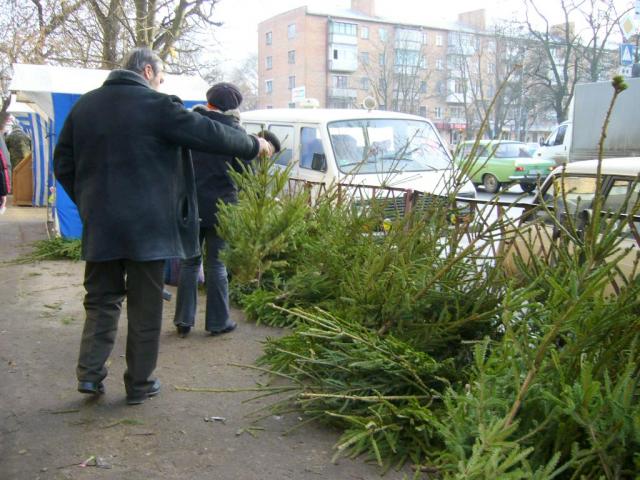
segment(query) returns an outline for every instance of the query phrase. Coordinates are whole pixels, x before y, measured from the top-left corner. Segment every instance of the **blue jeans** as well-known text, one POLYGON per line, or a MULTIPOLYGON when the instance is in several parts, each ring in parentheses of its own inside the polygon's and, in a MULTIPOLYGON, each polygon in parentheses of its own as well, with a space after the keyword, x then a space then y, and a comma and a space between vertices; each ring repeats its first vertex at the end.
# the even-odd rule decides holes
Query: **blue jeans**
MULTIPOLYGON (((228 298, 228 280, 226 267, 219 258, 219 253, 224 247, 224 241, 218 236, 214 227, 201 227, 199 235, 201 249, 204 242, 206 253, 205 277, 206 295, 205 329, 210 332, 222 330, 230 324, 228 298)), ((177 292, 176 307, 174 322, 176 326, 194 327, 197 307, 198 281, 198 276, 202 255, 195 257, 182 260, 177 292)))

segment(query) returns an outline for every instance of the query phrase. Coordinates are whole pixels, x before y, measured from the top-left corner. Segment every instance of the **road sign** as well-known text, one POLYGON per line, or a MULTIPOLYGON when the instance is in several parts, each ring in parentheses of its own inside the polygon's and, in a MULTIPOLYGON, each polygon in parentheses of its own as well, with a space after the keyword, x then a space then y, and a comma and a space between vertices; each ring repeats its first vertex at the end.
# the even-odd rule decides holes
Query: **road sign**
POLYGON ((292 94, 291 101, 294 103, 299 102, 305 99, 306 95, 305 89, 305 85, 300 87, 296 87, 291 90, 291 96, 292 94))
POLYGON ((625 66, 629 66, 633 64, 635 60, 636 46, 631 44, 620 44, 620 65, 625 66))
POLYGON ((631 65, 629 66, 620 66, 618 71, 620 75, 624 76, 622 77, 630 78, 632 75, 632 67, 631 65))
POLYGON ((635 3, 634 9, 634 13, 637 20, 640 16, 640 0, 636 0, 635 3))
POLYGON ((629 13, 623 17, 620 23, 621 30, 626 38, 627 38, 638 33, 638 21, 635 19, 639 18, 629 13))

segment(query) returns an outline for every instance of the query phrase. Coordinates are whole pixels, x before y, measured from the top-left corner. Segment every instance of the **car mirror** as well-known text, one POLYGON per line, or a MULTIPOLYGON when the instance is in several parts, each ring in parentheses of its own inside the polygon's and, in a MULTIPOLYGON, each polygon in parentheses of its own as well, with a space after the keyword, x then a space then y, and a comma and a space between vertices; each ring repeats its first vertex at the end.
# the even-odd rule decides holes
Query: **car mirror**
POLYGON ((327 169, 326 155, 322 153, 314 153, 312 159, 311 167, 312 169, 313 170, 325 172, 327 169))

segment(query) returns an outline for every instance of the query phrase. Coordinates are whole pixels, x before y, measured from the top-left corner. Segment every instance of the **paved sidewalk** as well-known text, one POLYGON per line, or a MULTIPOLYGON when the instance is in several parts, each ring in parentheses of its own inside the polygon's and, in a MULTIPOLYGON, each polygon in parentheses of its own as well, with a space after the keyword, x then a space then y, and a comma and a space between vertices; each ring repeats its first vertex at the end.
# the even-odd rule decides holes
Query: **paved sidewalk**
MULTIPOLYGON (((22 265, 5 262, 29 251, 30 242, 46 238, 46 210, 11 206, 0 218, 0 366, 0 476, 1 480, 24 479, 196 479, 273 480, 364 479, 379 478, 381 470, 361 459, 330 463, 338 433, 318 425, 306 425, 287 435, 282 434, 300 422, 296 415, 277 417, 270 415, 259 424, 263 429, 250 430, 249 414, 267 405, 266 400, 245 403, 253 393, 197 393, 176 391, 176 386, 234 389, 251 388, 264 379, 254 370, 240 368, 229 364, 251 365, 261 353, 261 344, 267 336, 278 336, 282 331, 245 322, 241 312, 234 309, 233 318, 240 323, 237 331, 218 337, 206 337, 203 330, 203 311, 199 313, 195 331, 185 340, 177 336, 171 323, 175 301, 165 303, 164 322, 157 375, 164 384, 161 394, 140 406, 126 406, 123 381, 126 314, 123 310, 118 339, 109 364, 110 373, 105 382, 107 394, 95 402, 76 392, 75 366, 83 320, 82 263, 51 261, 22 265), (82 468, 79 463, 96 456, 99 464, 82 468), (222 417, 226 420, 205 422, 204 417, 222 417)), ((394 480, 403 478, 403 474, 391 470, 384 478, 394 480)))

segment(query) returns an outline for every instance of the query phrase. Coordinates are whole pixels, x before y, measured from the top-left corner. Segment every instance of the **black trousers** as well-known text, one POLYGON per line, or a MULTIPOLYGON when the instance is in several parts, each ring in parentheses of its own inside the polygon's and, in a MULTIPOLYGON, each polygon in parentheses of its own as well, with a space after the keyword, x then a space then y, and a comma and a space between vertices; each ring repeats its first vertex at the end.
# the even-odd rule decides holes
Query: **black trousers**
POLYGON ((128 329, 126 347, 126 358, 127 368, 124 375, 125 388, 128 396, 137 396, 144 395, 153 382, 151 375, 156 367, 162 319, 162 299, 164 260, 141 262, 128 260, 116 260, 103 262, 86 262, 84 284, 86 292, 84 303, 86 315, 77 368, 77 377, 79 381, 100 382, 107 376, 105 364, 113 348, 123 300, 127 298, 128 329))

